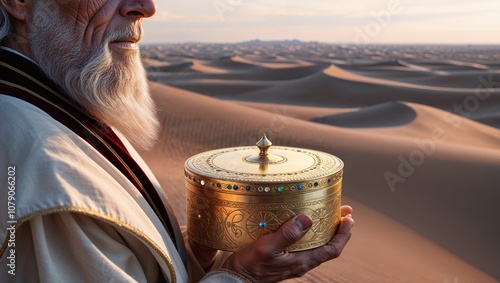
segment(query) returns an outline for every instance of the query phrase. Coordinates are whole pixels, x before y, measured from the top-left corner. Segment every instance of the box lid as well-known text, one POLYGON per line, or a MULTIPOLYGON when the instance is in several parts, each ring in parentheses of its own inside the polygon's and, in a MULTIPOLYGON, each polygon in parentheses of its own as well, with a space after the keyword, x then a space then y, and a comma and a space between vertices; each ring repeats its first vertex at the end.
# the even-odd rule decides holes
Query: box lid
POLYGON ((304 191, 308 191, 331 185, 337 182, 342 176, 343 163, 340 158, 324 152, 308 149, 289 147, 273 146, 264 133, 262 137, 255 146, 226 148, 208 151, 193 156, 185 162, 185 175, 188 180, 202 186, 213 187, 217 189, 225 189, 234 192, 256 191, 263 192, 304 191))

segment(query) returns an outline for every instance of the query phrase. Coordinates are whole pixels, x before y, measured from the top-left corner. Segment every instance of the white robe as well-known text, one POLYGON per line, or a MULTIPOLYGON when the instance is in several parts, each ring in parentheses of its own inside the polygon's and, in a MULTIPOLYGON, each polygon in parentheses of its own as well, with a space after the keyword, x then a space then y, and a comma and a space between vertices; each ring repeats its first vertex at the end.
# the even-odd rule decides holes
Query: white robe
MULTIPOLYGON (((131 182, 104 157, 90 145, 69 129, 35 106, 16 98, 0 95, 0 243, 2 247, 0 255, 0 282, 159 282, 164 281, 189 282, 188 274, 169 236, 151 208, 131 182), (7 185, 9 167, 15 167, 15 187, 7 185), (9 212, 7 198, 9 190, 16 192, 9 212), (13 211, 16 223, 8 223, 9 216, 13 211), (16 229, 12 236, 8 230, 13 224, 16 229), (13 254, 15 264, 11 266, 13 254)), ((202 282, 243 282, 240 278, 229 273, 217 271, 206 274, 202 282)), ((152 173, 129 143, 120 136, 127 149, 150 178, 160 194, 165 197, 152 173)), ((196 262, 190 262, 191 269, 199 274, 200 268, 196 262)), ((192 261, 196 256, 188 249, 189 257, 192 261)))

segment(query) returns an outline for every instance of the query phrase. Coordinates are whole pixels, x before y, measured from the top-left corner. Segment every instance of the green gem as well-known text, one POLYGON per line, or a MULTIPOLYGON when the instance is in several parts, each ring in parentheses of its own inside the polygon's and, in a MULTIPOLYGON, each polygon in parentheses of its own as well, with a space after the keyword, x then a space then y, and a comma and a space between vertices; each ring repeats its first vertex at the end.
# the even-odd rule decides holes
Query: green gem
POLYGON ((232 188, 232 186, 231 185, 227 185, 227 189, 231 190, 232 188))
POLYGON ((279 186, 278 189, 279 192, 283 192, 284 191, 284 187, 283 186, 279 186))

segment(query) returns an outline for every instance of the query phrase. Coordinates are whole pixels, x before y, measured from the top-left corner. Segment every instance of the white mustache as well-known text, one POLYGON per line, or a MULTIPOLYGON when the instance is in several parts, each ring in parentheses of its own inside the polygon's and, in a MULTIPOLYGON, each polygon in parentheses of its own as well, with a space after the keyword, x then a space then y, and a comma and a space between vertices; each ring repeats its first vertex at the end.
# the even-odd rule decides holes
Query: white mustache
POLYGON ((141 31, 133 30, 123 30, 119 31, 116 31, 112 33, 107 36, 105 42, 108 43, 115 41, 127 41, 135 43, 139 42, 142 38, 142 33, 141 31))

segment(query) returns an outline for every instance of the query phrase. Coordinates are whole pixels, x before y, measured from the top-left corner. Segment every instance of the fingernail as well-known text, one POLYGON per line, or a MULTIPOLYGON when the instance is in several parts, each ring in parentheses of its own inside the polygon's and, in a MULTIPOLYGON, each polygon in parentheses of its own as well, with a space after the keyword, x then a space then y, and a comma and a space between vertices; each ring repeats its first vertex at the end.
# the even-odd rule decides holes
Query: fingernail
POLYGON ((295 221, 303 231, 308 229, 312 226, 312 222, 311 218, 306 215, 299 215, 295 220, 295 221))

